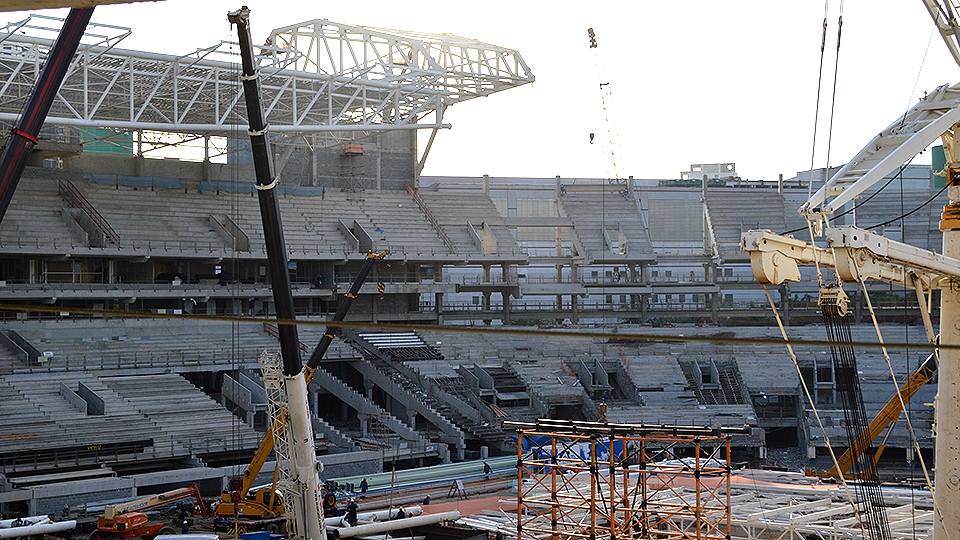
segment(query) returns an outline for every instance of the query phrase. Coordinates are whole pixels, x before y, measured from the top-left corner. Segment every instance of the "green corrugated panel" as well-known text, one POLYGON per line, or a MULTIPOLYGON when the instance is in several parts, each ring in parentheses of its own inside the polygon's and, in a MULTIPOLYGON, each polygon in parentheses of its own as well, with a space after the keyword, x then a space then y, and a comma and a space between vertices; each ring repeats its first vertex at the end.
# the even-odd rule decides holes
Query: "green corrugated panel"
POLYGON ((83 145, 83 152, 87 154, 98 154, 121 155, 127 156, 133 154, 133 134, 129 132, 118 132, 110 129, 94 128, 79 128, 79 139, 83 145))
POLYGON ((942 145, 934 146, 933 145, 931 154, 932 158, 932 170, 935 175, 934 178, 934 188, 940 188, 944 187, 946 179, 944 176, 936 176, 937 173, 943 170, 946 164, 945 154, 942 145))

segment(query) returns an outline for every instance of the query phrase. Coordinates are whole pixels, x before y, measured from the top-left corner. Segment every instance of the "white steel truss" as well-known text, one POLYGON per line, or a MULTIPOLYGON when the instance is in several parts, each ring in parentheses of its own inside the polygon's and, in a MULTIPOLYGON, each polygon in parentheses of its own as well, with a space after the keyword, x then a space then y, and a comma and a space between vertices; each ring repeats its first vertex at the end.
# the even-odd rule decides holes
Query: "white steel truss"
MULTIPOLYGON (((443 111, 451 104, 532 82, 534 76, 516 51, 454 36, 368 29, 319 19, 273 31, 267 45, 260 47, 259 61, 263 97, 271 132, 293 140, 312 133, 444 128, 443 111)), ((181 56, 117 49, 115 40, 86 40, 82 43, 48 117, 47 125, 165 131, 221 136, 245 132, 247 124, 240 85, 238 46, 225 42, 181 56)), ((53 42, 49 27, 35 23, 36 15, 0 30, 0 121, 15 121, 34 85, 53 42)))

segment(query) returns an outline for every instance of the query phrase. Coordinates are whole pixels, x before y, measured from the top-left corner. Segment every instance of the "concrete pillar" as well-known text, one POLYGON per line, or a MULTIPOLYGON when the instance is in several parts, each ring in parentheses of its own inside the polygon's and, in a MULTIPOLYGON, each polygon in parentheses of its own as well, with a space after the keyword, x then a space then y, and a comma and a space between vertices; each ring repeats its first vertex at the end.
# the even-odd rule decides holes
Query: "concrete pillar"
POLYGON ((362 413, 358 413, 358 419, 360 423, 361 431, 362 436, 365 437, 369 436, 369 427, 368 423, 369 417, 367 414, 362 413))
MULTIPOLYGON (((556 283, 559 284, 563 283, 563 279, 562 274, 563 265, 555 265, 556 277, 556 283)), ((563 305, 562 295, 558 294, 556 297, 556 308, 558 311, 562 311, 563 305)))
POLYGON ((574 294, 575 295, 571 295, 571 315, 570 319, 572 324, 579 324, 579 313, 578 309, 579 305, 579 300, 578 296, 574 294))
POLYGON ((484 174, 482 178, 482 192, 485 194, 489 195, 489 176, 490 175, 484 174))
MULTIPOLYGON (((443 293, 438 291, 435 295, 435 313, 439 324, 442 324, 443 320, 443 293)), ((437 263, 434 267, 434 283, 442 283, 443 279, 443 264, 437 263)))
POLYGON ((375 385, 370 379, 364 379, 363 383, 365 395, 366 398, 371 400, 373 399, 372 392, 375 385))
POLYGON ((489 311, 491 308, 491 291, 486 291, 482 293, 483 300, 482 303, 482 309, 485 311, 489 311))

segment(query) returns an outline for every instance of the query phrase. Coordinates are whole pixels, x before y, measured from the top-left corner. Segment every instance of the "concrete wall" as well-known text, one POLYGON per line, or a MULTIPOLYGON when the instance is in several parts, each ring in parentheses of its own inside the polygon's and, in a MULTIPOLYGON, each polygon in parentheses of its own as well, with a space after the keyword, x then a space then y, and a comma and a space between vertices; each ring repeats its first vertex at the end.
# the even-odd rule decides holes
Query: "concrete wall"
MULTIPOLYGON (((363 155, 343 155, 337 147, 318 149, 315 153, 305 149, 295 151, 289 157, 279 175, 284 184, 306 186, 324 186, 330 189, 358 190, 371 189, 402 190, 405 183, 413 183, 416 160, 416 145, 414 132, 398 132, 379 134, 370 140, 356 141, 363 146, 363 155)), ((162 159, 140 158, 134 156, 82 155, 64 158, 64 167, 94 173, 132 176, 176 178, 184 180, 189 188, 194 188, 193 182, 210 181, 252 183, 255 179, 248 141, 240 141, 231 145, 241 149, 238 153, 231 155, 229 163, 202 163, 168 158, 162 159)))

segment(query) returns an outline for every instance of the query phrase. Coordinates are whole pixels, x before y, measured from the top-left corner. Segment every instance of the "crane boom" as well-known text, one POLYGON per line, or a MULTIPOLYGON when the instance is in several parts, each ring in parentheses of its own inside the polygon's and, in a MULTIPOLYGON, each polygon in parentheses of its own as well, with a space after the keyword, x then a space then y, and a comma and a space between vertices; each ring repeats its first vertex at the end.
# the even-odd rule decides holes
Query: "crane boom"
POLYGON ((285 507, 289 529, 293 536, 317 540, 326 540, 326 532, 322 522, 318 473, 322 466, 317 460, 308 402, 305 376, 301 362, 289 275, 276 189, 278 182, 275 176, 261 97, 259 77, 249 23, 250 10, 244 6, 239 10, 228 13, 228 21, 237 26, 241 57, 244 94, 250 127, 250 135, 261 215, 279 330, 284 392, 288 400, 283 410, 286 429, 280 435, 274 430, 274 437, 282 437, 292 452, 288 457, 289 475, 292 480, 285 490, 297 501, 287 500, 285 507))
POLYGON ((951 54, 955 61, 960 65, 960 26, 956 18, 956 14, 952 5, 949 1, 943 4, 938 0, 923 0, 924 4, 932 18, 951 54))
MULTIPOLYGON (((381 261, 390 251, 386 250, 380 253, 369 252, 352 285, 344 297, 333 318, 333 322, 339 322, 344 319, 364 282, 374 262, 381 261)), ((336 334, 339 330, 339 326, 331 325, 325 329, 324 334, 307 363, 309 377, 319 364, 336 334)))
MULTIPOLYGON (((274 428, 272 424, 267 433, 261 441, 251 461, 243 472, 239 492, 240 504, 250 506, 247 496, 262 468, 274 448, 274 428)), ((337 323, 344 319, 357 296, 369 273, 374 263, 381 261, 388 255, 389 249, 379 253, 369 252, 358 273, 331 321, 337 323)), ((324 334, 311 356, 307 366, 304 370, 305 382, 309 384, 315 371, 340 327, 335 325, 326 326, 324 334)), ((217 507, 217 514, 223 516, 232 516, 234 512, 234 504, 231 493, 222 493, 222 500, 217 507)), ((274 507, 270 501, 265 501, 265 507, 258 500, 259 511, 256 515, 260 517, 274 507)), ((244 515, 254 515, 248 511, 244 515)))
POLYGON ((109 520, 114 519, 117 515, 134 511, 140 511, 162 505, 168 504, 191 497, 195 497, 202 509, 204 503, 197 486, 194 484, 188 487, 177 489, 115 505, 106 505, 104 508, 104 517, 109 520))
MULTIPOLYGON (((895 120, 874 138, 852 159, 836 173, 799 209, 799 213, 809 218, 820 217, 827 219, 845 204, 898 169, 903 164, 925 149, 946 133, 952 133, 954 127, 960 120, 960 85, 943 85, 928 94, 916 105, 895 120)), ((946 150, 949 141, 944 140, 946 150)))

